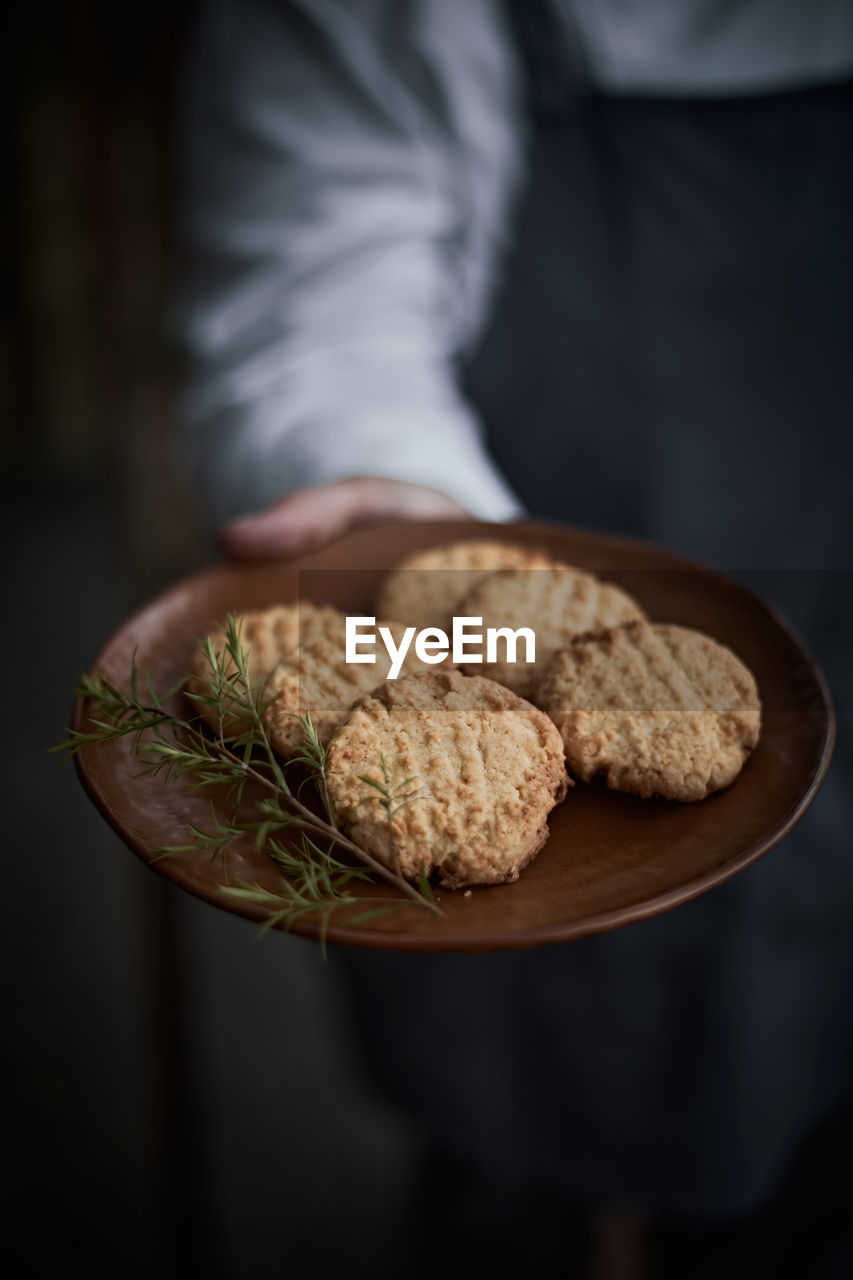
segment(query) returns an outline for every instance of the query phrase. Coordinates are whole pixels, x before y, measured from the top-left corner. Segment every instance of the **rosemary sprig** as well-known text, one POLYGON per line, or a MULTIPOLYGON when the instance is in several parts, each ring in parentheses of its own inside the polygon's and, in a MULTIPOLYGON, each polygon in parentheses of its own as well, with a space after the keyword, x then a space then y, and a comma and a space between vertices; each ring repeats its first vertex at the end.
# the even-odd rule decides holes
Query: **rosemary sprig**
POLYGON ((319 794, 323 809, 332 825, 337 825, 334 805, 326 785, 326 765, 328 753, 328 746, 324 746, 320 740, 311 718, 310 711, 306 710, 305 714, 299 714, 298 718, 304 733, 304 737, 300 753, 294 757, 293 763, 305 767, 319 794))
MULTIPOLYGON (((268 838, 266 850, 281 871, 287 887, 285 891, 276 892, 242 881, 222 886, 222 892, 235 900, 263 907, 267 913, 261 932, 271 928, 291 929, 302 917, 310 915, 319 916, 320 943, 324 951, 329 919, 336 908, 343 906, 361 905, 366 900, 349 892, 348 887, 352 880, 369 880, 371 874, 363 868, 354 868, 336 859, 329 849, 323 848, 304 833, 293 849, 275 839, 268 838)), ((375 911, 365 911, 349 920, 352 925, 374 916, 375 911)), ((396 903, 387 904, 376 910, 382 913, 396 909, 396 903)))
POLYGON ((418 781, 417 777, 410 777, 395 785, 392 781, 392 774, 384 754, 379 754, 380 769, 382 777, 378 779, 368 775, 357 775, 358 779, 378 792, 382 798, 378 802, 386 811, 390 820, 401 809, 411 802, 421 794, 419 790, 409 791, 404 790, 418 781))
MULTIPOLYGON (((333 909, 366 901, 349 890, 353 881, 380 878, 394 885, 406 900, 438 913, 432 894, 414 886, 339 831, 326 783, 326 751, 307 712, 299 718, 306 736, 299 756, 287 764, 277 758, 268 734, 262 688, 252 685, 248 657, 235 616, 228 616, 224 646, 219 652, 211 638, 203 642, 208 671, 208 692, 188 691, 188 696, 215 726, 211 736, 198 717, 185 718, 167 706, 186 684, 184 679, 159 698, 149 678, 144 698, 134 655, 127 694, 101 674, 82 676, 76 692, 88 702, 90 729, 74 731, 52 750, 68 759, 87 746, 112 742, 129 735, 143 774, 185 779, 193 789, 218 788, 226 794, 234 807, 232 817, 223 821, 212 804, 212 828, 188 827, 189 842, 159 849, 157 857, 201 853, 221 862, 227 879, 227 854, 234 842, 248 837, 273 860, 282 875, 279 893, 243 883, 221 885, 221 892, 268 908, 268 926, 288 928, 305 915, 315 913, 320 917, 322 937, 333 909), (300 799, 301 786, 294 792, 286 775, 289 764, 303 766, 315 788, 325 816, 319 816, 300 799), (263 793, 247 817, 243 795, 250 779, 263 793), (331 852, 336 847, 354 857, 361 866, 350 867, 331 852)), ((399 899, 358 916, 353 924, 404 904, 399 899)), ((385 781, 391 776, 383 756, 379 764, 385 781)))
MULTIPOLYGON (((395 861, 396 871, 400 872, 400 860, 395 837, 394 820, 397 813, 421 794, 419 790, 405 790, 419 780, 415 777, 410 777, 397 784, 393 783, 392 774, 384 754, 380 753, 379 759, 381 778, 377 778, 367 775, 357 775, 358 780, 379 793, 380 798, 378 802, 385 811, 387 820, 389 846, 395 861)), ((423 885, 426 881, 423 862, 418 884, 421 896, 437 909, 431 890, 424 893, 423 885)), ((364 800, 376 800, 376 796, 365 796, 364 800)))

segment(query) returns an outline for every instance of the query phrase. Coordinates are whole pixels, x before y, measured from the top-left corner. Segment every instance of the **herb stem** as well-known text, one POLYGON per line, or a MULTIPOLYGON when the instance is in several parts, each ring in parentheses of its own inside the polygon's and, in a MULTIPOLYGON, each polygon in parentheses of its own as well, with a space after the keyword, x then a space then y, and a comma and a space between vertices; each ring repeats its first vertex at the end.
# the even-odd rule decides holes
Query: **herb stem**
MULTIPOLYGON (((366 914, 378 915, 408 901, 441 916, 422 869, 418 887, 408 882, 401 873, 398 854, 390 867, 340 832, 327 786, 326 770, 328 747, 319 738, 308 711, 298 717, 306 734, 300 753, 283 765, 273 749, 262 691, 253 686, 247 651, 240 640, 240 619, 230 614, 225 627, 225 649, 219 651, 212 636, 201 643, 209 672, 209 690, 189 691, 189 697, 213 727, 213 736, 204 732, 198 718, 189 719, 168 710, 166 704, 185 687, 186 678, 160 697, 148 677, 148 704, 140 698, 135 652, 132 660, 129 696, 102 674, 83 676, 76 693, 87 701, 88 728, 71 730, 68 739, 51 749, 70 757, 85 747, 130 736, 144 775, 189 776, 193 788, 224 787, 235 805, 233 818, 221 823, 212 805, 213 827, 210 831, 188 824, 193 843, 160 850, 161 855, 202 851, 224 860, 231 843, 251 833, 278 866, 284 880, 279 894, 247 884, 221 886, 224 892, 268 907, 268 921, 286 928, 307 913, 318 911, 325 923, 334 907, 373 900, 351 896, 343 887, 352 879, 369 879, 368 872, 394 886, 403 898, 366 914), (317 792, 325 817, 320 817, 299 799, 301 786, 291 790, 286 763, 304 766, 317 792), (258 800, 262 821, 240 819, 244 785, 251 780, 275 798, 258 800), (272 833, 293 827, 300 833, 294 844, 276 841, 272 833), (364 869, 348 866, 333 855, 334 845, 348 852, 364 869), (236 729, 232 741, 227 726, 236 729)), ((388 820, 418 793, 407 790, 413 777, 393 789, 387 762, 380 756, 383 782, 366 777, 361 780, 380 792, 388 820)))
POLYGON ((275 794, 282 804, 294 817, 294 825, 303 829, 318 832, 342 848, 350 852, 373 871, 420 905, 440 915, 441 911, 435 904, 430 902, 399 873, 388 868, 371 854, 347 838, 334 826, 320 818, 304 805, 290 791, 283 791, 273 782, 259 771, 247 764, 218 739, 217 747, 220 752, 244 769, 248 776, 275 794))

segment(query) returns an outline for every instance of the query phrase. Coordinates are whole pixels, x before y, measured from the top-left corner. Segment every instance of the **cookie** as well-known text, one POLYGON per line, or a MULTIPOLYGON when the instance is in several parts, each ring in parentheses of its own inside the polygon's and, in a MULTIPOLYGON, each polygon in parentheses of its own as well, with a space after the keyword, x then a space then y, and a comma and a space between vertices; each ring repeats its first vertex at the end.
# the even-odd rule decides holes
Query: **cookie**
POLYGON ((384 616, 397 619, 420 630, 426 627, 446 628, 456 610, 455 605, 480 581, 498 569, 547 567, 555 562, 544 553, 512 544, 483 540, 470 540, 417 552, 406 558, 384 582, 379 597, 379 610, 384 616))
POLYGON ((696 801, 733 782, 760 736, 761 707, 754 676, 731 650, 702 633, 682 627, 637 621, 578 638, 553 656, 537 692, 537 700, 561 731, 570 772, 586 781, 603 774, 609 787, 644 797, 656 795, 680 801, 696 801))
MULTIPOLYGON (((334 613, 312 629, 311 635, 273 669, 264 685, 263 700, 266 705, 265 716, 272 744, 279 754, 287 758, 299 754, 305 735, 298 716, 308 711, 321 742, 326 746, 358 698, 374 689, 388 678, 391 660, 384 645, 375 645, 375 663, 347 663, 345 657, 345 618, 334 613)), ((402 663, 402 673, 419 672, 437 669, 421 662, 411 647, 402 663)), ((400 645, 405 629, 403 624, 379 620, 375 628, 388 627, 396 645, 400 645)))
MULTIPOLYGON (((253 689, 260 692, 271 672, 283 658, 295 650, 301 639, 307 641, 329 629, 341 615, 332 606, 317 606, 307 602, 280 605, 236 615, 241 642, 246 652, 249 680, 253 689)), ((187 688, 188 694, 209 697, 211 693, 210 669, 206 652, 200 642, 191 658, 187 688)), ((236 735, 248 728, 248 719, 235 714, 228 717, 224 729, 227 735, 236 735)), ((216 729, 220 727, 217 714, 210 705, 193 700, 195 711, 216 729)), ((215 652, 221 657, 225 651, 225 625, 221 622, 210 633, 215 652)), ((226 674, 234 675, 235 665, 229 656, 226 666, 226 674)))
POLYGON ((644 616, 641 606, 628 594, 614 585, 602 582, 592 574, 563 565, 548 568, 507 570, 490 575, 471 590, 457 606, 456 614, 483 618, 483 627, 531 628, 535 633, 535 662, 523 661, 526 651, 523 641, 519 644, 515 662, 507 661, 503 640, 498 650, 499 660, 492 663, 461 664, 463 670, 499 681, 524 697, 531 696, 552 655, 575 635, 644 616))
POLYGON ((333 741, 327 761, 327 785, 339 819, 355 841, 410 880, 435 870, 442 885, 449 888, 514 881, 546 841, 548 812, 564 797, 568 783, 559 733, 544 713, 495 682, 449 670, 434 671, 389 682, 357 704, 333 741), (372 778, 383 785, 383 758, 392 795, 390 818, 379 792, 362 778, 372 778))

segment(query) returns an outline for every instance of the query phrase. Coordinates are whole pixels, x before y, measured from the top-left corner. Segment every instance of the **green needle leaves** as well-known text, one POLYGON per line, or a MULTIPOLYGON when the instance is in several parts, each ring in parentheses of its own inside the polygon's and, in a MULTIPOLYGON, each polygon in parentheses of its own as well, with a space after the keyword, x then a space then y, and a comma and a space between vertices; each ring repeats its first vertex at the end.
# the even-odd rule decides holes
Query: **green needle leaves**
POLYGON ((421 794, 418 790, 406 790, 418 781, 417 777, 410 777, 395 785, 392 781, 392 775, 384 754, 379 755, 381 778, 364 775, 357 775, 357 779, 380 794, 381 798, 379 803, 387 812, 390 822, 394 815, 421 794))
MULTIPOLYGON (((424 876, 418 889, 340 832, 326 785, 327 749, 320 740, 308 712, 299 716, 305 738, 297 758, 284 762, 274 752, 267 732, 263 686, 252 685, 249 655, 241 639, 239 619, 229 614, 220 648, 209 637, 202 645, 207 669, 204 690, 185 691, 185 678, 160 697, 147 677, 141 682, 134 655, 126 691, 100 673, 82 676, 76 692, 87 703, 88 723, 51 750, 67 760, 85 748, 129 738, 142 775, 162 777, 164 784, 178 780, 195 791, 211 789, 211 826, 188 825, 185 842, 161 848, 156 857, 204 855, 223 867, 222 895, 263 908, 266 928, 288 929, 306 916, 316 923, 322 940, 334 910, 372 902, 352 889, 362 882, 382 879, 393 884, 401 896, 353 916, 347 923, 360 925, 410 901, 436 913, 438 909, 424 876), (228 879, 228 854, 236 842, 249 843, 268 857, 280 877, 277 890, 228 879), (318 799, 321 815, 301 801, 301 793, 308 784, 318 799), (181 693, 197 712, 186 716, 173 709, 181 693), (291 787, 293 769, 303 776, 291 787)), ((380 779, 362 779, 380 790, 389 818, 415 797, 413 777, 393 787, 388 763, 380 756, 380 779)))

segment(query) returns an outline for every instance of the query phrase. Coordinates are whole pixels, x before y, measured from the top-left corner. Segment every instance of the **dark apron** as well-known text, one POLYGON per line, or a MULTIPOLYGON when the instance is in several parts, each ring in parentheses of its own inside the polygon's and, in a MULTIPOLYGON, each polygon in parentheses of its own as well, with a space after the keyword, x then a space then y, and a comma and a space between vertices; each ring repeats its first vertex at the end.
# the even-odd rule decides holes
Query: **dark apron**
POLYGON ((853 862, 850 775, 853 506, 850 501, 853 392, 853 88, 845 86, 746 99, 692 102, 587 97, 542 128, 532 153, 528 195, 520 211, 515 249, 487 336, 466 378, 487 425, 491 448, 531 513, 651 539, 751 580, 793 619, 826 668, 840 715, 837 753, 823 792, 793 835, 752 869, 691 904, 605 936, 522 954, 428 957, 349 953, 345 965, 369 1062, 383 1089, 423 1122, 439 1147, 491 1175, 601 1201, 625 1200, 661 1212, 734 1214, 772 1195, 802 1139, 850 1097, 853 1080, 853 862))

